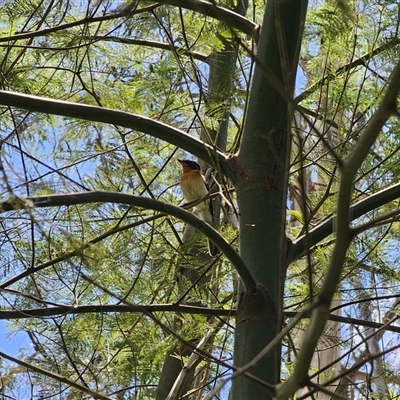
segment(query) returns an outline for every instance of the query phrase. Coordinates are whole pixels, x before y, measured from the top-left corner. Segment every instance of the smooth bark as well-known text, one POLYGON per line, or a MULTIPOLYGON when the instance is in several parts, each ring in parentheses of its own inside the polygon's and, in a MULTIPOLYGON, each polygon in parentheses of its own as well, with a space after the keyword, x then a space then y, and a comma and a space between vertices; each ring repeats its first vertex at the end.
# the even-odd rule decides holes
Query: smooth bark
MULTIPOLYGON (((235 341, 234 364, 239 367, 246 364, 260 353, 275 337, 281 326, 283 272, 286 259, 285 217, 291 135, 290 124, 292 114, 290 101, 293 97, 293 90, 307 5, 307 1, 287 1, 270 0, 267 4, 256 58, 257 60, 239 154, 237 158, 231 160, 232 169, 236 174, 233 178, 237 192, 240 215, 240 254, 258 283, 257 291, 242 290, 238 308, 235 341)), ((270 394, 264 385, 254 383, 241 374, 233 380, 232 400, 269 398, 270 394)), ((270 384, 278 383, 280 375, 280 348, 277 344, 275 351, 259 362, 250 372, 270 384)))

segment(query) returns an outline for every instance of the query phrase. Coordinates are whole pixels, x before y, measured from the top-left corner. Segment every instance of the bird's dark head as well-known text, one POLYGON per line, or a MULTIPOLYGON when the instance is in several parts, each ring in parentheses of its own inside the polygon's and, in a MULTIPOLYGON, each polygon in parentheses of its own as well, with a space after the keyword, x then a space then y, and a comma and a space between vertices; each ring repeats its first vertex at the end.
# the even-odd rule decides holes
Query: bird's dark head
POLYGON ((178 160, 181 164, 184 169, 193 170, 199 170, 200 172, 200 168, 199 164, 193 161, 189 160, 178 160))

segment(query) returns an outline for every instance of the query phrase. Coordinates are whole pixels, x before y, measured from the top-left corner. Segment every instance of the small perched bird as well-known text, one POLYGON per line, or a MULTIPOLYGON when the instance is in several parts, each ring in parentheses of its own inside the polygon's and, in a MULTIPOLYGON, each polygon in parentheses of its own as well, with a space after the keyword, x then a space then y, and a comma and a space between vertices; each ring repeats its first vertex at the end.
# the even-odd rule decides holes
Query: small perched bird
MULTIPOLYGON (((200 166, 196 162, 189 160, 178 160, 182 166, 183 170, 180 180, 180 186, 185 199, 189 203, 199 200, 208 194, 208 189, 205 181, 200 171, 200 166)), ((196 205, 195 207, 199 212, 202 220, 212 226, 213 226, 213 215, 212 202, 208 199, 196 205)), ((218 250, 213 243, 209 239, 208 244, 210 254, 214 256, 218 253, 218 250)))

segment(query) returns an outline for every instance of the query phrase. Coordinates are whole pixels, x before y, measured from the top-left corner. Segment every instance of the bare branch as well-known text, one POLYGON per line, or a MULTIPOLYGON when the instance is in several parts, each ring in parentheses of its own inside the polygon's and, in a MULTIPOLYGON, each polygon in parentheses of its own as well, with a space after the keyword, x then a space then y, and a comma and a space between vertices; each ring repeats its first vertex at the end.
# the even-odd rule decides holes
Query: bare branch
MULTIPOLYGON (((0 203, 0 212, 4 212, 21 209, 26 209, 59 206, 66 206, 91 203, 116 203, 133 205, 150 209, 174 216, 193 226, 208 237, 226 256, 237 270, 242 279, 245 286, 248 290, 253 291, 256 286, 254 279, 242 259, 229 243, 224 240, 215 229, 189 212, 181 208, 153 199, 121 193, 114 192, 92 191, 94 192, 75 193, 71 194, 28 197, 24 199, 15 199, 0 203)), ((17 276, 20 278, 38 270, 40 266, 31 268, 17 276)))

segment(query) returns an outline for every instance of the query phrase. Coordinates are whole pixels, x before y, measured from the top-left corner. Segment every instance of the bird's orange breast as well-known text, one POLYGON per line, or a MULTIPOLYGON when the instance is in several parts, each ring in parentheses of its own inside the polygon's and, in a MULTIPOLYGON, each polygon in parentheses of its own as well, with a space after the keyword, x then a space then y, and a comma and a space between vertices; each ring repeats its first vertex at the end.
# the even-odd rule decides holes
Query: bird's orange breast
POLYGON ((200 172, 196 170, 188 170, 182 174, 180 181, 182 191, 186 201, 188 202, 192 202, 200 199, 208 194, 208 191, 203 178, 200 172))

